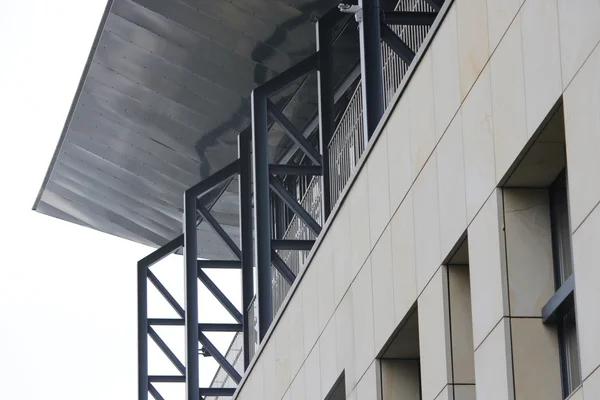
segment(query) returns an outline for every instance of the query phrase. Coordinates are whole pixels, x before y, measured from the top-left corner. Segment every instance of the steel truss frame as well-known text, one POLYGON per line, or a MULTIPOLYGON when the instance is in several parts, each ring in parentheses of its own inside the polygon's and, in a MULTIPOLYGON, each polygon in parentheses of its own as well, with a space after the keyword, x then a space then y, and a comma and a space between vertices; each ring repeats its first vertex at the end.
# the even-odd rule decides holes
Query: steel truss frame
POLYGON ((242 379, 239 373, 206 336, 204 332, 243 332, 244 370, 250 364, 250 331, 255 328, 249 318, 254 296, 254 278, 257 277, 258 321, 259 340, 263 340, 273 320, 271 266, 275 267, 290 285, 297 278, 275 250, 311 250, 315 240, 285 240, 273 238, 271 223, 271 196, 275 195, 318 236, 322 228, 286 188, 280 178, 288 176, 321 176, 322 216, 325 223, 332 208, 330 200, 328 145, 335 130, 335 103, 361 71, 363 94, 363 122, 365 126, 365 142, 370 138, 383 114, 381 41, 385 42, 408 65, 416 55, 387 25, 431 25, 444 0, 427 0, 436 13, 387 11, 381 9, 379 0, 359 0, 360 13, 360 62, 336 89, 333 84, 333 28, 343 14, 335 8, 316 23, 317 52, 254 90, 251 95, 252 115, 251 129, 241 133, 238 139, 238 159, 184 192, 184 233, 138 262, 138 348, 139 400, 147 400, 149 392, 156 400, 164 399, 152 383, 159 382, 186 382, 186 400, 199 400, 205 396, 232 396, 235 388, 199 388, 199 342, 237 384, 242 379), (303 130, 298 129, 268 97, 313 71, 318 75, 318 117, 303 130), (238 175, 240 202, 240 248, 218 223, 204 204, 203 197, 238 175), (185 271, 185 305, 181 306, 151 271, 152 265, 183 248, 185 271), (311 162, 306 165, 287 164, 295 158, 287 155, 280 164, 271 164, 268 149, 269 118, 282 127, 297 149, 311 162), (228 247, 234 257, 230 260, 199 260, 197 227, 200 219, 206 221, 228 247), (240 269, 242 277, 242 311, 238 310, 203 270, 208 268, 240 269), (198 280, 202 283, 234 318, 235 323, 199 323, 198 306, 198 280), (174 354, 153 328, 160 325, 185 326, 186 338, 185 366, 174 354), (148 340, 149 336, 181 374, 171 376, 148 376, 148 340), (147 301, 148 280, 177 313, 179 319, 148 318, 147 301), (314 148, 306 138, 319 123, 319 149, 314 148))

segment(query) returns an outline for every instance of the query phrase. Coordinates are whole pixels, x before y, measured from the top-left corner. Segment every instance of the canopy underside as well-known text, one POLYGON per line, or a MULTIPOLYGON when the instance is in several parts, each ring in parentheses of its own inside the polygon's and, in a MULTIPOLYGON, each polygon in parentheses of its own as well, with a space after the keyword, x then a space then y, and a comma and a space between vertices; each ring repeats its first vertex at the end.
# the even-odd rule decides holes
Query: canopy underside
MULTIPOLYGON (((337 4, 338 0, 115 0, 109 1, 54 157, 34 207, 38 212, 155 247, 160 246, 181 234, 183 194, 185 190, 237 158, 237 136, 250 125, 250 96, 252 89, 284 71, 315 52, 315 21, 337 4)), ((316 74, 312 73, 283 90, 271 99, 300 130, 314 118, 317 111, 316 74)), ((218 196, 210 199, 214 216, 236 241, 239 235, 237 183, 234 179, 218 196)), ((338 83, 358 61, 358 44, 355 29, 347 29, 336 43, 335 69, 338 83)), ((215 259, 230 258, 229 251, 206 224, 201 223, 199 233, 201 257, 215 259)), ((276 161, 291 146, 281 128, 275 123, 270 130, 270 157, 276 161)))

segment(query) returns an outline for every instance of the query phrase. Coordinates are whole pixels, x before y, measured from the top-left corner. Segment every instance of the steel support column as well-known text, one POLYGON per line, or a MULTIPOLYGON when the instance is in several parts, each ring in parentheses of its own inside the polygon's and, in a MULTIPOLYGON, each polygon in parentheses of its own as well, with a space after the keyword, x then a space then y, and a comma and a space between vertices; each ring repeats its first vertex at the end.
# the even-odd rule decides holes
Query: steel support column
POLYGON ((330 193, 329 156, 328 146, 335 130, 335 103, 333 77, 333 42, 332 17, 324 18, 316 23, 316 28, 318 59, 318 68, 317 72, 318 80, 318 88, 319 144, 321 155, 321 167, 322 171, 321 186, 322 225, 328 218, 331 210, 330 193))
POLYGON ((363 107, 363 114, 365 130, 365 143, 371 137, 384 112, 383 91, 382 63, 381 40, 381 9, 379 0, 359 0, 359 4, 362 12, 362 20, 359 25, 361 64, 363 107))
POLYGON ((141 261, 138 264, 137 278, 138 314, 138 396, 139 400, 148 400, 148 332, 147 309, 147 264, 141 261))
POLYGON ((262 340, 270 326, 273 317, 272 304, 271 259, 270 195, 268 145, 268 137, 267 98, 264 92, 255 89, 251 94, 252 114, 253 155, 254 201, 254 217, 256 233, 254 245, 254 259, 257 270, 259 337, 262 340))
POLYGON ((199 389, 199 380, 198 311, 198 280, 197 249, 197 220, 196 216, 197 204, 197 198, 194 192, 187 190, 184 195, 184 241, 185 275, 185 320, 186 342, 186 400, 200 400, 199 389))
POLYGON ((253 328, 253 321, 249 320, 249 309, 252 305, 252 300, 254 295, 253 242, 252 199, 252 177, 251 138, 249 132, 242 132, 238 138, 238 157, 240 161, 239 187, 240 205, 240 237, 242 250, 241 259, 242 287, 243 336, 244 369, 247 368, 250 362, 250 346, 254 346, 250 341, 250 333, 253 328))

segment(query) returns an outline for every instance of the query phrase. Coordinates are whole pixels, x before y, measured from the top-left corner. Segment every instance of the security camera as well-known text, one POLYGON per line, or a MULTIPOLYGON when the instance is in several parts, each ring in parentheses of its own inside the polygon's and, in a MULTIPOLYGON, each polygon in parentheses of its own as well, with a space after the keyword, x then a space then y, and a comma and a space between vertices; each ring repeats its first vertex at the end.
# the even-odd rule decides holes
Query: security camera
POLYGON ((346 13, 350 13, 354 14, 358 12, 361 8, 357 5, 353 5, 342 3, 341 2, 338 6, 338 8, 341 12, 346 13))
POLYGON ((355 19, 358 23, 362 22, 362 9, 360 6, 356 5, 352 5, 344 3, 339 3, 338 8, 341 12, 346 13, 354 14, 355 19))

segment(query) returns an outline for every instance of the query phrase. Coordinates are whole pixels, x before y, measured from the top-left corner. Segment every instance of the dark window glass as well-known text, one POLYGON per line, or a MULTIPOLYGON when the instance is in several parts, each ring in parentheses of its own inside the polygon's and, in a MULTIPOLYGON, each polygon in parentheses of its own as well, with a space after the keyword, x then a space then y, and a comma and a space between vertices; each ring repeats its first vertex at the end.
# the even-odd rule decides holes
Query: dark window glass
POLYGON ((555 271, 556 287, 558 288, 571 276, 573 271, 572 264, 571 241, 566 180, 566 174, 564 171, 552 185, 550 192, 551 198, 552 220, 552 229, 555 265, 555 271))
POLYGON ((572 393, 581 383, 581 378, 579 362, 579 350, 577 336, 577 331, 575 314, 574 310, 570 310, 562 319, 558 326, 559 334, 559 341, 561 345, 561 350, 563 381, 566 386, 564 391, 566 396, 572 393))
MULTIPOLYGON (((555 281, 555 285, 557 290, 573 275, 572 253, 567 188, 567 178, 566 171, 563 171, 550 188, 551 215, 555 281)), ((567 397, 580 385, 581 380, 575 309, 571 308, 561 316, 557 324, 561 361, 561 369, 563 385, 563 396, 567 397)))

